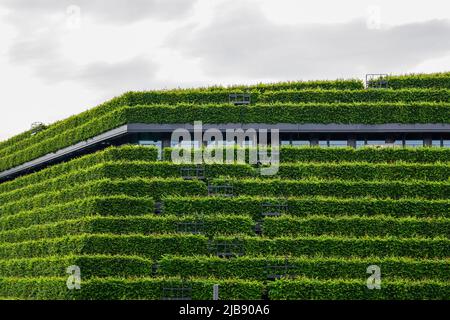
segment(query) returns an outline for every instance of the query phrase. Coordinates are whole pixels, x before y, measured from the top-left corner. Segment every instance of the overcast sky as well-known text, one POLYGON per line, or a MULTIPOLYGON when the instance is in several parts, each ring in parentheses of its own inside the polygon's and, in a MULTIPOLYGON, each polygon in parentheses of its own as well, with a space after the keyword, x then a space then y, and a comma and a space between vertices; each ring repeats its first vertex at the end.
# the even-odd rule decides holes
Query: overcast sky
POLYGON ((252 83, 274 81, 346 78, 352 77, 363 78, 366 73, 404 73, 450 71, 450 0, 339 0, 317 0, 311 1, 275 0, 0 0, 0 141, 28 129, 33 121, 50 123, 87 109, 128 90, 141 90, 221 84, 252 83))

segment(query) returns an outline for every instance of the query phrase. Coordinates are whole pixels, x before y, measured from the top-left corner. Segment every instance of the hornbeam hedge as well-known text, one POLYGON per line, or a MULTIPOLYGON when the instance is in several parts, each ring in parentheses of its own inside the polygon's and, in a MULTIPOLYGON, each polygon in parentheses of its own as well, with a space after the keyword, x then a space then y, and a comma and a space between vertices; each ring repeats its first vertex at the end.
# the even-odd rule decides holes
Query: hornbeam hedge
POLYGON ((65 203, 47 206, 43 208, 25 211, 12 215, 8 215, 0 218, 0 230, 4 231, 19 228, 65 220, 75 219, 87 216, 111 216, 142 215, 154 213, 155 207, 155 203, 153 199, 148 197, 140 198, 124 196, 112 196, 110 197, 89 197, 65 203))
POLYGON ((24 228, 16 228, 3 231, 0 231, 0 242, 10 243, 47 238, 47 239, 61 237, 68 235, 95 234, 138 234, 145 235, 171 233, 200 233, 208 236, 219 235, 232 235, 239 234, 254 235, 255 233, 253 220, 247 216, 222 215, 208 216, 200 216, 190 215, 181 217, 179 216, 167 216, 141 215, 139 216, 121 216, 117 217, 103 216, 87 216, 76 219, 66 220, 53 223, 34 225, 24 228))
MULTIPOLYGON (((280 163, 305 162, 359 162, 382 163, 404 162, 425 163, 450 162, 450 148, 431 148, 427 147, 409 148, 387 148, 365 147, 356 149, 349 147, 326 148, 314 147, 309 147, 279 146, 280 163)), ((165 148, 163 154, 164 159, 171 162, 171 155, 174 148, 165 148)), ((186 149, 174 149, 180 153, 189 151, 182 151, 186 149)), ((223 149, 225 159, 227 148, 223 149)), ((246 154, 250 151, 247 147, 245 150, 246 154)), ((239 148, 235 148, 235 153, 239 148)))
MULTIPOLYGON (((43 131, 32 136, 32 129, 0 143, 0 153, 3 154, 2 150, 10 146, 18 144, 25 140, 27 144, 40 140, 44 138, 58 134, 66 130, 80 125, 90 120, 101 116, 121 106, 131 105, 133 102, 132 96, 137 93, 128 92, 118 97, 112 99, 92 109, 77 115, 72 116, 64 120, 55 123, 49 126, 43 131)), ((226 94, 238 92, 249 91, 259 92, 285 90, 319 89, 356 90, 360 90, 364 89, 362 81, 355 79, 348 80, 324 81, 297 81, 263 84, 259 84, 252 86, 243 86, 221 87, 217 86, 205 88, 193 89, 180 89, 161 91, 160 92, 176 93, 177 92, 225 92, 226 94)))
POLYGON ((387 77, 388 83, 389 88, 395 89, 416 88, 439 88, 450 89, 450 71, 445 73, 423 74, 412 74, 400 76, 396 76, 392 75, 387 77))
POLYGON ((217 257, 203 256, 164 256, 158 263, 157 275, 164 276, 202 277, 251 279, 262 281, 267 280, 269 275, 278 275, 291 278, 302 277, 325 279, 339 278, 352 279, 367 279, 366 269, 370 265, 377 265, 381 268, 383 280, 392 280, 397 278, 418 280, 423 279, 431 279, 443 281, 450 281, 450 259, 441 260, 427 259, 416 260, 409 258, 390 257, 386 258, 375 257, 365 258, 335 258, 313 257, 277 257, 245 256, 232 259, 225 259, 217 257))
POLYGON ((208 238, 202 235, 173 234, 144 236, 145 235, 87 235, 69 236, 51 239, 46 239, 8 244, 0 244, 0 259, 23 258, 56 256, 72 254, 86 254, 137 255, 152 258, 158 258, 165 254, 184 254, 188 255, 201 254, 208 254, 208 238))
POLYGON ((391 256, 421 258, 447 258, 450 247, 450 240, 446 238, 406 238, 384 237, 369 237, 359 238, 324 236, 315 237, 311 236, 289 238, 285 237, 273 238, 241 236, 233 237, 217 236, 212 241, 203 235, 171 234, 145 236, 141 235, 118 235, 96 234, 92 235, 68 236, 59 238, 38 240, 0 245, 0 259, 26 258, 55 256, 71 254, 76 255, 82 254, 91 255, 101 254, 118 255, 134 255, 158 259, 166 254, 181 255, 215 255, 224 252, 223 244, 227 244, 233 248, 226 252, 238 255, 260 255, 323 256, 352 257, 391 256))
POLYGON ((147 276, 152 275, 153 262, 152 260, 131 256, 109 256, 101 255, 75 256, 70 255, 62 257, 30 258, 20 259, 0 260, 0 278, 7 277, 64 277, 67 275, 66 271, 67 267, 74 265, 79 266, 84 279, 95 277, 109 277, 113 276, 120 277, 126 277, 147 276))
MULTIPOLYGON (((446 163, 427 164, 415 163, 395 163, 391 164, 383 163, 376 164, 355 162, 341 163, 282 163, 279 168, 278 173, 270 178, 296 179, 315 178, 353 180, 415 180, 446 181, 450 179, 450 165, 446 163)), ((174 178, 182 176, 181 168, 195 168, 195 165, 181 164, 166 162, 121 161, 101 163, 88 168, 69 171, 65 174, 58 175, 54 178, 41 181, 7 192, 0 192, 0 200, 4 205, 8 202, 20 200, 24 197, 29 197, 48 192, 57 191, 66 186, 87 183, 92 180, 111 179, 144 178, 174 178)), ((203 164, 204 173, 207 178, 230 177, 260 177, 258 169, 248 164, 203 164)))
POLYGON ((422 181, 418 180, 406 181, 368 181, 362 180, 358 181, 309 179, 299 180, 275 179, 248 179, 219 178, 211 180, 211 184, 217 186, 232 186, 234 195, 251 195, 256 196, 260 195, 273 196, 325 196, 348 197, 361 197, 370 196, 376 198, 391 198, 396 199, 404 197, 420 197, 426 199, 450 199, 450 182, 445 181, 422 181))
MULTIPOLYGON (((189 123, 198 120, 208 123, 341 123, 369 124, 390 123, 450 123, 449 101, 437 100, 447 103, 418 103, 413 99, 407 104, 396 103, 354 104, 350 102, 346 104, 332 104, 338 99, 332 98, 329 104, 320 104, 280 105, 234 106, 225 104, 215 105, 178 105, 174 106, 164 105, 123 107, 85 122, 81 125, 55 134, 25 143, 19 143, 0 152, 0 170, 4 170, 93 137, 121 125, 134 122, 145 123, 189 123)), ((447 89, 444 95, 450 96, 447 89)), ((374 90, 378 93, 385 90, 374 90)), ((360 91, 348 91, 354 93, 360 91)))
POLYGON ((12 202, 4 202, 0 207, 0 216, 11 215, 24 211, 40 208, 50 205, 72 201, 86 197, 123 195, 133 197, 153 197, 153 199, 159 199, 164 195, 176 194, 181 195, 207 195, 207 187, 203 182, 195 180, 184 180, 180 178, 164 179, 160 179, 156 178, 152 179, 133 178, 124 180, 112 180, 106 179, 95 181, 91 181, 85 184, 77 185, 66 189, 62 186, 61 191, 52 191, 43 193, 26 199, 26 193, 22 199, 12 202))
POLYGON ((434 237, 439 236, 450 238, 450 218, 426 218, 406 217, 402 218, 385 216, 381 215, 372 217, 362 216, 348 216, 334 217, 313 215, 305 217, 297 217, 286 215, 278 217, 266 217, 262 224, 262 234, 267 237, 292 236, 317 235, 326 235, 353 236, 359 237, 364 236, 428 237, 434 237))
POLYGON ((163 198, 163 214, 169 214, 182 215, 188 212, 211 215, 220 213, 229 214, 250 215, 257 219, 262 218, 262 204, 285 204, 288 206, 287 213, 291 215, 304 217, 313 214, 332 216, 351 215, 359 215, 363 216, 378 215, 386 215, 396 217, 414 216, 419 217, 450 217, 450 200, 430 200, 411 198, 391 199, 357 198, 315 197, 258 197, 242 196, 230 198, 226 197, 189 197, 167 196, 163 198))
POLYGON ((269 299, 276 300, 288 300, 292 299, 299 300, 307 299, 346 300, 375 300, 379 299, 394 300, 421 300, 426 299, 448 300, 450 296, 450 287, 449 282, 397 280, 381 282, 381 290, 368 290, 365 280, 327 280, 302 279, 298 280, 279 280, 268 284, 268 291, 269 299))
POLYGON ((132 146, 109 147, 101 151, 70 160, 70 161, 54 165, 46 168, 42 170, 19 177, 11 181, 5 182, 0 184, 0 192, 2 193, 25 187, 66 174, 69 172, 80 170, 103 163, 113 161, 156 161, 158 153, 157 147, 146 147, 134 145, 132 146))
POLYGON ((62 278, 52 277, 44 277, 40 278, 0 278, 0 296, 25 299, 78 300, 104 300, 127 299, 137 300, 138 299, 152 299, 157 300, 171 298, 177 298, 177 296, 165 296, 164 288, 179 288, 183 287, 191 289, 191 298, 194 300, 211 300, 213 296, 213 285, 218 283, 220 290, 220 299, 227 300, 241 300, 245 299, 254 300, 261 299, 263 292, 263 284, 259 282, 246 280, 233 279, 229 280, 211 279, 150 278, 94 278, 82 281, 80 290, 68 290, 66 285, 67 277, 62 278))

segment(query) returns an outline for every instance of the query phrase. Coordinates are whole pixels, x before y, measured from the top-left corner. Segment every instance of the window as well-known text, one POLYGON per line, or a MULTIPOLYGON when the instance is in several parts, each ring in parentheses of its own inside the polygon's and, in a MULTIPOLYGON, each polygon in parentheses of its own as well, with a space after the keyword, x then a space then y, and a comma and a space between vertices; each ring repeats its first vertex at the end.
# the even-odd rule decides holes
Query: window
POLYGON ((347 147, 348 145, 347 140, 330 140, 329 142, 329 146, 332 147, 347 147))
POLYGON ((293 146, 310 146, 310 144, 309 140, 293 140, 292 143, 293 146))
POLYGON ((357 140, 356 143, 356 148, 360 148, 365 146, 365 140, 357 140))
POLYGON ((384 146, 385 144, 385 140, 367 140, 367 143, 365 144, 372 146, 384 146))
POLYGON ((443 140, 443 145, 442 143, 443 147, 450 147, 450 140, 443 140))
POLYGON ((318 145, 321 147, 328 147, 328 141, 326 140, 319 140, 318 145))
POLYGON ((435 147, 441 147, 441 141, 440 139, 438 140, 433 139, 432 142, 432 146, 435 147))
POLYGON ((405 147, 423 147, 424 145, 424 141, 422 140, 405 140, 405 147))
POLYGON ((290 145, 291 144, 289 140, 282 140, 281 143, 281 145, 290 145))

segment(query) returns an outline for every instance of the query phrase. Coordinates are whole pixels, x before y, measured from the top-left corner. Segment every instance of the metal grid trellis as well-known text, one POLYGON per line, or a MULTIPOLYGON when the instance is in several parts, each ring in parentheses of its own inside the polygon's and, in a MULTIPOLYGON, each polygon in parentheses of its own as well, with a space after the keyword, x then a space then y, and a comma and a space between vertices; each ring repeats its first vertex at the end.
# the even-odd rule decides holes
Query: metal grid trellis
POLYGON ((192 300, 192 287, 188 286, 182 286, 180 287, 164 287, 163 290, 161 300, 192 300))
POLYGON ((233 94, 229 94, 229 102, 235 105, 239 105, 250 104, 251 100, 251 95, 248 93, 231 93, 233 94))
POLYGON ((388 74, 366 74, 366 88, 388 88, 388 74))
POLYGON ((180 173, 183 179, 190 180, 195 179, 204 180, 205 178, 205 168, 202 166, 198 166, 193 168, 191 167, 184 167, 180 168, 180 173))

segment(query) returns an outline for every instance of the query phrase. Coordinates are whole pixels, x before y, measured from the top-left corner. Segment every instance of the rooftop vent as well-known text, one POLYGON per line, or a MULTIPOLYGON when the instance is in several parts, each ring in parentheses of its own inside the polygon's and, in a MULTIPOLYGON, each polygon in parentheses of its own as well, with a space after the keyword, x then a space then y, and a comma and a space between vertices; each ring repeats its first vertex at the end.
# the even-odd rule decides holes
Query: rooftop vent
POLYGON ((388 74, 366 74, 366 88, 384 89, 388 88, 388 74))
POLYGON ((232 93, 234 94, 229 94, 229 102, 235 105, 243 105, 250 104, 251 100, 251 97, 249 93, 232 93))

